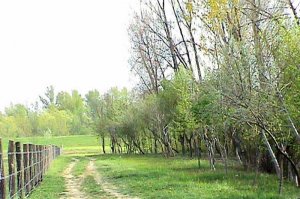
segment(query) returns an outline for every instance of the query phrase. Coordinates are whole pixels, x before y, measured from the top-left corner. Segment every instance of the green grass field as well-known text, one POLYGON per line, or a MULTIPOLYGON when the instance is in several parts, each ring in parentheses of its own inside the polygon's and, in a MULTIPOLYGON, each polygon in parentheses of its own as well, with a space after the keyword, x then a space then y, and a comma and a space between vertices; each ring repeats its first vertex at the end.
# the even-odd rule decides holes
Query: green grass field
MULTIPOLYGON (((93 135, 79 135, 75 136, 70 136, 48 137, 32 137, 16 138, 12 138, 13 141, 19 141, 22 143, 30 143, 46 145, 53 144, 51 145, 56 145, 63 148, 63 150, 67 153, 81 153, 85 152, 90 153, 97 153, 101 150, 97 137, 93 135)), ((8 138, 3 138, 2 140, 3 146, 3 150, 6 151, 7 149, 8 138)))
POLYGON ((23 142, 29 142, 41 144, 50 144, 63 145, 65 153, 54 161, 44 180, 38 188, 28 197, 32 199, 47 198, 62 198, 67 190, 66 180, 63 176, 64 171, 76 157, 77 163, 72 172, 73 178, 81 178, 80 191, 90 198, 115 198, 103 188, 101 184, 97 183, 93 175, 86 170, 87 166, 92 159, 97 167, 97 172, 101 175, 104 181, 118 188, 118 192, 122 194, 140 198, 177 198, 179 199, 206 198, 288 198, 295 199, 300 197, 300 190, 293 185, 285 181, 284 186, 283 193, 280 197, 277 192, 278 186, 275 175, 260 174, 256 184, 252 183, 255 175, 253 172, 246 172, 236 166, 231 166, 226 176, 222 164, 217 164, 217 171, 210 171, 207 160, 201 160, 201 168, 198 170, 198 165, 196 160, 179 157, 171 158, 166 158, 159 155, 128 155, 124 154, 120 155, 102 154, 101 149, 95 136, 70 136, 66 137, 55 137, 46 139, 40 138, 27 138, 17 139, 23 142))
POLYGON ((186 198, 260 198, 295 198, 299 197, 299 190, 291 185, 285 184, 284 193, 281 197, 277 194, 278 187, 275 176, 263 174, 258 178, 258 183, 254 186, 253 181, 255 174, 250 172, 245 172, 232 167, 227 175, 219 164, 216 171, 210 171, 208 162, 202 160, 201 169, 198 169, 196 160, 178 158, 164 158, 160 156, 107 155, 105 156, 101 155, 96 157, 99 172, 104 174, 107 179, 121 188, 124 193, 128 193, 144 198, 177 198, 179 199, 186 198))

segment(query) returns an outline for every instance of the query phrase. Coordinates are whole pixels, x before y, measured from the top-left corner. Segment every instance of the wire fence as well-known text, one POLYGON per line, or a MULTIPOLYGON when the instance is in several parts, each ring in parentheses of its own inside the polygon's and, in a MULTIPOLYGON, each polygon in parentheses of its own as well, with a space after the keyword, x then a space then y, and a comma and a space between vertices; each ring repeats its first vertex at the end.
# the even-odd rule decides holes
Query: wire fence
POLYGON ((43 178, 51 163, 55 158, 61 154, 61 148, 53 145, 45 145, 23 144, 19 142, 15 142, 10 140, 8 144, 7 159, 4 159, 4 156, 2 148, 2 141, 0 137, 0 199, 13 198, 24 198, 28 197, 33 190, 43 181, 43 178), (8 171, 6 171, 6 166, 7 164, 8 171))

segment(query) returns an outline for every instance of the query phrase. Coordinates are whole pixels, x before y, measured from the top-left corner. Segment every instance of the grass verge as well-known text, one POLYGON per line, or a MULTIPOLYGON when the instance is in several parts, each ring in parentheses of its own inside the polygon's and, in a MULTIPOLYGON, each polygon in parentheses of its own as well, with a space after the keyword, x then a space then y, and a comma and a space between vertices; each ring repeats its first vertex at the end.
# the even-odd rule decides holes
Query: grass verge
POLYGON ((72 159, 70 158, 61 156, 52 162, 52 164, 50 168, 46 174, 43 181, 40 186, 35 189, 32 193, 29 198, 32 199, 56 199, 61 197, 61 195, 65 190, 65 181, 62 175, 63 172, 72 159))

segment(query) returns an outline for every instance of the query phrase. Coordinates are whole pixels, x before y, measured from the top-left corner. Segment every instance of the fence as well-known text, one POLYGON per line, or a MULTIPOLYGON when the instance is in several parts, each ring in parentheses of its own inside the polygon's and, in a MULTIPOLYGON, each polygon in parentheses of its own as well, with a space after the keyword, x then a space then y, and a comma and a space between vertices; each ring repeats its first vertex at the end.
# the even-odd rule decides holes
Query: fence
POLYGON ((0 137, 0 199, 11 198, 23 198, 28 196, 41 182, 53 159, 60 155, 61 151, 59 147, 52 145, 45 145, 23 144, 19 142, 9 141, 8 146, 7 156, 5 158, 2 148, 2 141, 0 137), (8 173, 6 172, 5 163, 7 163, 8 169, 8 173))

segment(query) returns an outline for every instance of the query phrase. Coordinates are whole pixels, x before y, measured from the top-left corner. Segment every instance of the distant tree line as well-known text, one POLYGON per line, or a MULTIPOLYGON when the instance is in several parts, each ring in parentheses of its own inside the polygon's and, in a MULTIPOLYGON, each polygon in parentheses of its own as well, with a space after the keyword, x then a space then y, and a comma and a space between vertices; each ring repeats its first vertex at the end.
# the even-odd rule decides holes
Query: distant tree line
POLYGON ((4 113, 0 113, 0 135, 3 137, 13 137, 36 136, 47 136, 87 134, 91 134, 92 130, 90 126, 90 120, 87 113, 87 108, 84 100, 79 93, 75 90, 70 93, 66 92, 60 92, 56 94, 53 86, 49 86, 43 96, 39 96, 40 100, 29 107, 21 104, 12 104, 8 107, 5 108, 4 113))

